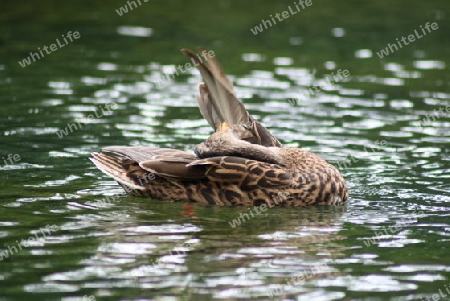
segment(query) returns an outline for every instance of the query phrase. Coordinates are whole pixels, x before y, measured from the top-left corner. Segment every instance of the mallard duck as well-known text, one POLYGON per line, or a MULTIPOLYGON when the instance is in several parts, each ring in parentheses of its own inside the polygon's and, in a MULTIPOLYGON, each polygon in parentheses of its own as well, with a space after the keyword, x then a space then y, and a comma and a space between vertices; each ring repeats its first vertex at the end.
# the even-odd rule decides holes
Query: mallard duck
POLYGON ((337 205, 345 203, 348 197, 347 185, 339 171, 332 165, 313 153, 297 148, 284 147, 273 134, 247 112, 243 104, 237 97, 232 85, 223 72, 215 57, 207 56, 204 61, 189 49, 181 49, 183 53, 188 56, 199 70, 204 81, 199 86, 200 94, 197 99, 201 114, 215 131, 207 140, 197 145, 193 153, 174 149, 138 146, 111 146, 103 148, 101 153, 92 153, 91 160, 99 169, 119 183, 129 194, 166 201, 196 202, 203 204, 229 206, 233 205, 256 206, 264 204, 271 207, 278 206, 337 205))

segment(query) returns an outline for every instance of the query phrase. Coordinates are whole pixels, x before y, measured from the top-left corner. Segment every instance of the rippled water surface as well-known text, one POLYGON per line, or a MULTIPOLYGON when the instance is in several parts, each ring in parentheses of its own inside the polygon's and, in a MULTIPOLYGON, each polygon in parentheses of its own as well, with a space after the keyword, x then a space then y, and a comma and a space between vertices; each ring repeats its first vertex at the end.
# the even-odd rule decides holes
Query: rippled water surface
POLYGON ((444 0, 431 3, 401 0, 393 2, 312 1, 312 5, 254 36, 251 29, 294 4, 288 1, 273 2, 223 0, 215 3, 170 1, 160 4, 141 1, 141 5, 121 16, 116 12, 127 1, 98 1, 60 2, 46 1, 0 4, 0 300, 324 300, 450 300, 450 153, 449 2, 444 0), (126 196, 116 183, 96 169, 88 159, 89 153, 110 145, 144 145, 191 150, 212 133, 210 127, 200 114, 195 99, 200 76, 194 69, 156 86, 155 81, 187 62, 178 49, 199 45, 212 49, 235 84, 236 91, 252 115, 273 131, 283 144, 313 151, 340 168, 350 187, 350 202, 344 207, 272 208, 258 214, 250 208, 186 207, 182 204, 126 196), (80 37, 22 68, 18 62, 65 37, 69 31, 79 31, 80 37), (416 31, 423 36, 380 59, 379 51, 416 31), (427 22, 438 24, 438 28, 423 34, 427 22))

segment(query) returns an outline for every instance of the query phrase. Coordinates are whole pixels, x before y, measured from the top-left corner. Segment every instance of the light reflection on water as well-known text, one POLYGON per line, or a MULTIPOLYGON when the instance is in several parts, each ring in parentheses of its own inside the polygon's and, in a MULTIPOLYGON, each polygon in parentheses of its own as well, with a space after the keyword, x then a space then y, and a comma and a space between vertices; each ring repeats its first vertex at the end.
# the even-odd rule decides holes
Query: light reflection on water
MULTIPOLYGON (((301 56, 261 51, 264 47, 242 50, 230 70, 246 63, 244 70, 230 76, 236 85, 236 91, 251 113, 270 129, 288 146, 300 147, 314 152, 340 167, 351 189, 349 205, 337 208, 272 209, 234 228, 229 223, 247 209, 195 206, 196 220, 183 217, 183 205, 126 197, 117 185, 93 167, 87 160, 89 153, 107 145, 147 145, 191 150, 211 133, 211 127, 201 118, 195 99, 200 75, 193 71, 157 85, 158 78, 174 72, 177 64, 171 60, 158 62, 147 56, 130 65, 121 51, 96 55, 94 60, 81 62, 79 74, 61 76, 56 72, 31 73, 34 87, 21 96, 22 83, 8 73, 0 82, 10 84, 6 97, 21 99, 3 104, 3 155, 20 153, 22 160, 13 166, 0 163, 3 184, 0 229, 0 252, 18 240, 26 239, 44 224, 57 224, 61 229, 44 241, 4 258, 0 264, 1 293, 21 299, 23 292, 70 300, 83 295, 114 296, 125 299, 164 295, 168 298, 189 295, 194 300, 246 298, 267 299, 271 291, 283 287, 280 297, 326 300, 376 296, 382 299, 410 300, 434 293, 447 284, 450 268, 446 247, 449 240, 448 206, 450 195, 448 180, 450 176, 450 113, 446 110, 450 96, 444 85, 448 63, 421 50, 407 60, 394 57, 366 66, 378 56, 362 42, 349 50, 351 59, 330 55, 318 58, 307 49, 308 61, 301 56), (308 98, 301 98, 302 93, 323 82, 339 69, 349 69, 350 76, 315 92, 308 98), (311 274, 296 285, 286 286, 290 278, 305 275, 315 263, 328 267, 311 274), (114 101, 119 107, 100 118, 88 119, 88 115, 114 101), (78 120, 84 126, 61 139, 56 136, 57 131, 78 120), (425 123, 440 107, 445 112, 425 123), (309 58, 316 61, 314 68, 308 66, 309 58), (299 98, 293 107, 289 98, 299 98), (383 139, 385 146, 376 145, 383 139)), ((121 41, 110 45, 112 50, 135 39, 152 38, 159 34, 157 26, 122 25, 114 28, 114 37, 121 41)), ((353 35, 352 28, 333 27, 326 35, 342 40, 353 35)), ((289 35, 288 41, 291 46, 309 45, 308 37, 289 35)), ((46 63, 42 60, 27 68, 26 72, 35 72, 46 63)), ((0 71, 9 73, 10 65, 0 65, 0 71)), ((217 46, 217 55, 228 55, 223 48, 217 46)), ((57 54, 44 58, 50 62, 57 54)))
MULTIPOLYGON (((393 99, 380 95, 373 99, 367 97, 364 90, 351 87, 365 81, 356 76, 293 106, 286 100, 303 88, 316 82, 315 76, 302 69, 276 67, 273 71, 254 71, 235 79, 238 95, 242 94, 248 109, 288 145, 299 146, 315 152, 337 164, 350 156, 358 159, 341 168, 349 183, 352 197, 348 206, 337 212, 333 209, 301 211, 276 209, 238 229, 230 229, 227 222, 238 215, 235 211, 221 214, 230 215, 229 220, 220 216, 216 218, 205 212, 229 210, 223 209, 198 208, 200 220, 193 224, 180 221, 181 208, 179 204, 164 204, 125 197, 98 207, 98 201, 113 188, 114 194, 122 193, 115 184, 94 170, 84 174, 90 178, 94 187, 72 195, 20 198, 17 203, 51 200, 70 200, 66 209, 59 212, 77 221, 63 223, 61 228, 68 233, 55 235, 45 245, 30 249, 30 254, 50 259, 55 256, 54 247, 67 248, 72 244, 85 246, 82 252, 85 258, 73 261, 77 268, 49 273, 40 282, 24 285, 26 292, 75 292, 83 287, 104 289, 107 281, 109 289, 128 287, 147 289, 175 289, 175 294, 198 296, 209 294, 219 299, 235 296, 265 298, 271 292, 283 287, 282 295, 299 294, 322 300, 337 300, 343 296, 342 289, 355 292, 406 292, 416 290, 423 283, 445 279, 441 269, 415 269, 414 265, 404 265, 403 269, 395 268, 398 260, 373 253, 375 248, 395 249, 427 243, 426 237, 415 238, 417 230, 433 229, 433 235, 446 237, 447 223, 428 224, 421 221, 446 208, 432 205, 450 200, 445 182, 437 179, 448 174, 448 158, 440 157, 450 139, 448 134, 439 136, 440 128, 448 127, 449 120, 446 116, 425 127, 419 127, 420 118, 445 104, 445 94, 430 96, 431 92, 414 96, 421 99, 428 107, 416 109, 416 100, 393 99), (399 223, 404 215, 411 217, 419 206, 423 213, 395 233, 381 235, 372 247, 363 243, 383 229, 399 223), (315 264, 324 264, 328 268, 307 277, 297 285, 286 286, 288 279, 304 274, 315 264), (362 228, 350 244, 344 243, 350 236, 346 228, 353 226, 362 228), (355 273, 365 267, 371 267, 375 274, 359 276, 355 273), (174 253, 185 241, 193 241, 188 250, 174 253), (87 238, 100 240, 99 246, 87 244, 87 238), (433 189, 432 193, 417 192, 415 187, 433 189), (405 268, 416 274, 405 277, 405 268), (375 141, 386 141, 385 146, 375 145, 375 141), (399 183, 411 189, 398 189, 399 183), (129 208, 128 202, 136 203, 129 208)), ((175 146, 190 150, 212 132, 197 111, 192 84, 170 82, 170 90, 144 81, 125 83, 109 83, 105 80, 84 77, 82 85, 100 87, 82 99, 82 103, 65 104, 67 109, 63 117, 85 122, 85 116, 110 100, 121 104, 117 110, 101 118, 90 120, 89 124, 109 124, 115 119, 115 129, 132 144, 175 146), (139 101, 130 101, 137 96, 139 101)), ((38 188, 59 187, 76 183, 81 177, 69 175, 26 186, 38 188)), ((73 158, 78 153, 86 154, 92 149, 87 145, 83 148, 48 152, 50 158, 73 158)), ((72 94, 71 83, 51 81, 49 85, 54 95, 72 94)), ((388 79, 375 78, 370 84, 393 85, 388 79)), ((46 99, 42 104, 62 105, 59 99, 46 99)), ((391 65, 388 70, 405 70, 399 64, 391 65)), ((201 80, 197 74, 192 74, 189 83, 201 80)), ((82 137, 97 136, 80 129, 82 137)), ((15 276, 13 269, 6 277, 15 276)), ((37 168, 28 164, 25 169, 37 168)))

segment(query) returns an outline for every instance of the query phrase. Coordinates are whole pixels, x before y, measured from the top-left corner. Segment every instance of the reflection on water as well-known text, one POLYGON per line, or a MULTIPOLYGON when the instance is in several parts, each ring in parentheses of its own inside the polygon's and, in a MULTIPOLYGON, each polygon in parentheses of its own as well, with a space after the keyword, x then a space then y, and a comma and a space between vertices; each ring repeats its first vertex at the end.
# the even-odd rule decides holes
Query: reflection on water
MULTIPOLYGON (((216 208, 197 208, 197 213, 205 218, 193 223, 178 217, 171 222, 157 216, 166 215, 179 208, 178 204, 169 204, 166 213, 142 208, 142 214, 156 215, 151 222, 139 221, 130 214, 134 209, 129 210, 125 209, 119 213, 112 211, 91 215, 84 212, 74 216, 77 221, 71 221, 61 225, 61 231, 83 231, 84 235, 53 235, 51 239, 64 245, 69 240, 87 255, 74 262, 79 267, 64 272, 59 270, 47 274, 43 280, 45 285, 31 284, 26 286, 29 292, 44 292, 60 283, 76 283, 83 282, 85 287, 102 289, 105 282, 91 279, 104 279, 111 288, 132 287, 151 289, 174 289, 175 294, 198 296, 208 293, 218 297, 238 293, 244 296, 266 296, 272 292, 279 292, 279 288, 283 287, 283 293, 311 292, 302 284, 328 277, 333 277, 341 273, 333 266, 333 262, 342 255, 347 248, 338 243, 346 238, 338 233, 343 229, 339 220, 345 212, 345 207, 337 208, 313 208, 300 212, 282 209, 274 209, 266 215, 247 222, 254 230, 249 232, 249 228, 223 229, 224 218, 220 219, 209 218, 211 212, 224 209, 216 208), (297 285, 287 288, 285 279, 294 278, 297 285), (87 239, 96 237, 99 241, 98 245, 89 244, 87 239), (229 232, 227 241, 223 241, 223 231, 229 232), (279 224, 274 231, 273 224, 279 224)), ((76 284, 58 287, 59 292, 71 292, 77 289, 76 284)), ((85 206, 81 203, 71 203, 71 210, 79 211, 85 206)), ((141 205, 150 208, 159 203, 153 200, 151 206, 142 201, 141 205)), ((241 208, 225 214, 237 215, 241 208)), ((50 258, 54 254, 45 254, 50 258)))
POLYGON ((32 293, 40 300, 80 300, 84 295, 102 299, 211 300, 268 299, 329 300, 412 300, 430 297, 448 284, 450 269, 446 248, 449 238, 448 216, 450 160, 450 116, 446 46, 445 0, 431 8, 429 3, 367 3, 357 6, 347 1, 315 3, 307 10, 253 37, 250 27, 293 3, 226 2, 185 5, 172 3, 143 5, 119 17, 115 10, 126 3, 116 0, 100 7, 78 3, 57 4, 42 0, 39 6, 8 6, 5 10, 0 64, 0 87, 3 100, 0 109, 0 131, 3 135, 0 151, 0 296, 6 300, 22 300, 32 293), (94 168, 87 159, 89 153, 108 145, 145 145, 190 150, 211 134, 211 129, 199 113, 195 99, 200 76, 194 69, 171 78, 178 65, 187 63, 177 49, 199 44, 212 48, 236 86, 236 91, 252 115, 266 125, 284 144, 313 151, 339 167, 349 183, 351 200, 347 206, 299 209, 273 208, 237 226, 229 224, 248 209, 194 206, 192 215, 185 214, 183 205, 124 196, 121 188, 94 168), (82 38, 22 69, 16 62, 70 30, 79 30, 82 38), (381 59, 376 52, 428 21, 439 20, 439 30, 381 59), (39 241, 19 248, 18 242, 28 239, 48 224, 59 228, 39 241), (348 76, 337 76, 347 70, 348 76))

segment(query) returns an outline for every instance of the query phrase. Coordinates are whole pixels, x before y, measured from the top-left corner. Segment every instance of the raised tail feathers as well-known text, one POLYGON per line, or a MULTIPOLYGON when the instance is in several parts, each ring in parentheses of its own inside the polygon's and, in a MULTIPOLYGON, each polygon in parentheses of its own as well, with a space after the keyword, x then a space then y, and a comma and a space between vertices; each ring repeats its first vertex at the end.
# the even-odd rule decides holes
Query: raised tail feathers
MULTIPOLYGON (((184 54, 191 58, 194 64, 199 70, 205 82, 199 85, 200 95, 197 99, 201 113, 215 131, 220 130, 223 124, 232 128, 234 136, 239 139, 247 141, 253 144, 258 144, 269 147, 282 147, 281 143, 277 140, 273 134, 253 118, 246 110, 243 103, 236 97, 232 84, 227 78, 218 62, 215 58, 208 55, 203 55, 207 64, 195 54, 191 51, 187 49, 180 49, 184 54)), ((200 48, 201 53, 205 54, 206 50, 200 48)))
MULTIPOLYGON (((250 117, 243 104, 236 96, 231 83, 226 76, 218 62, 215 58, 208 55, 204 55, 207 61, 207 65, 195 54, 191 51, 187 49, 181 49, 182 52, 190 58, 199 70, 205 82, 199 85, 200 97, 198 97, 198 102, 202 115, 216 131, 218 125, 225 122, 232 125, 248 123, 250 117)), ((203 54, 206 54, 206 50, 201 49, 203 54)))

